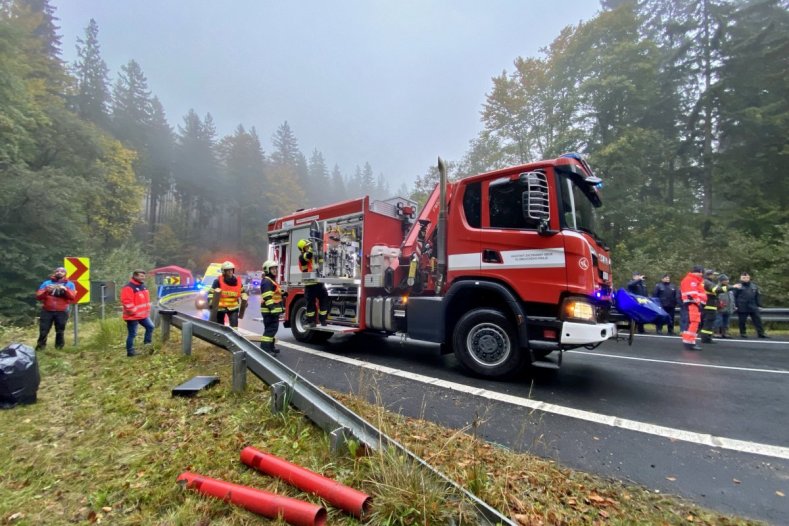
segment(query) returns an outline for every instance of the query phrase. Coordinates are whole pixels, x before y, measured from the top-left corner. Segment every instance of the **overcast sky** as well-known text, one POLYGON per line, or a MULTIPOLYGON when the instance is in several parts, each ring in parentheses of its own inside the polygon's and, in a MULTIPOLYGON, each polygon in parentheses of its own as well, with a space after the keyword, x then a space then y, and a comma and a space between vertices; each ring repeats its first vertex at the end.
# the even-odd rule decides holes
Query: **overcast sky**
POLYGON ((152 92, 162 100, 170 124, 176 127, 191 107, 201 116, 211 112, 221 138, 239 126, 256 127, 266 153, 271 153, 271 138, 276 128, 287 119, 307 159, 315 148, 322 152, 330 170, 336 162, 347 176, 368 160, 376 173, 389 177, 393 191, 402 182, 410 184, 441 156, 449 160, 459 160, 481 128, 480 113, 493 76, 511 70, 516 56, 535 56, 557 36, 562 27, 593 18, 599 7, 597 0, 279 0, 236 0, 223 2, 199 0, 51 0, 61 27, 63 58, 70 63, 76 58, 75 45, 91 18, 97 20, 102 55, 114 80, 119 68, 133 58, 142 66, 152 92))

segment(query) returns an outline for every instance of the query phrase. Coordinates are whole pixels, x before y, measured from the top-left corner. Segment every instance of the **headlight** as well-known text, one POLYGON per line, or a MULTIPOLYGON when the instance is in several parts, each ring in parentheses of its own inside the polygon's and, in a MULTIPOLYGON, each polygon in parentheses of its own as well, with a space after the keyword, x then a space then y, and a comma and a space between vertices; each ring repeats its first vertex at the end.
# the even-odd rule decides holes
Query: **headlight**
POLYGON ((563 304, 562 311, 564 319, 590 322, 594 323, 596 321, 595 316, 595 309, 588 301, 578 298, 567 298, 563 304))

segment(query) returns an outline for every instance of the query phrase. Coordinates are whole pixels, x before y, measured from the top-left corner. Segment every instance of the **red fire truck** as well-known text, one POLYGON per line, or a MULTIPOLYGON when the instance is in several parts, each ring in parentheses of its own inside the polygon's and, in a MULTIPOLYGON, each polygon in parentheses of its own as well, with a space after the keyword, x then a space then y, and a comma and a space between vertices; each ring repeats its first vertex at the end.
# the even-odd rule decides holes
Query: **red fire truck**
POLYGON ((556 367, 561 363, 562 351, 583 346, 591 348, 617 335, 616 325, 608 321, 612 279, 608 247, 594 234, 593 209, 601 205, 599 190, 602 184, 579 154, 567 154, 558 158, 499 170, 447 183, 445 164, 439 159, 440 181, 418 215, 416 202, 400 197, 378 202, 366 197, 305 210, 268 222, 269 257, 278 262, 281 285, 287 293, 284 322, 298 341, 320 343, 338 333, 377 331, 440 344, 443 352, 453 352, 465 368, 477 375, 493 378, 508 375, 531 363, 556 367), (307 326, 303 279, 309 277, 325 284, 331 300, 328 326, 307 326), (308 238, 324 260, 308 277, 298 269, 298 240, 308 238), (545 357, 554 351, 559 351, 557 362, 545 357))

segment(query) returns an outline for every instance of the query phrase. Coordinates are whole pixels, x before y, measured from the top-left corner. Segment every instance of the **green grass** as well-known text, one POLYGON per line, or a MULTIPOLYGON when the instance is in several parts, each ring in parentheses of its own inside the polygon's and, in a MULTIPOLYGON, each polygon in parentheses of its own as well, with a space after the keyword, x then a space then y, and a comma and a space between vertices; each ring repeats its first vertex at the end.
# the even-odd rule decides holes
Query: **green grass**
MULTIPOLYGON (((259 525, 261 518, 238 507, 182 489, 174 480, 186 470, 320 504, 320 499, 246 467, 238 461, 241 449, 250 444, 369 493, 374 501, 366 524, 403 525, 434 524, 475 524, 469 505, 457 495, 446 494, 443 484, 393 451, 372 452, 368 455, 330 453, 328 436, 297 411, 271 413, 268 387, 251 374, 246 392, 232 394, 230 356, 226 351, 197 341, 191 357, 180 354, 180 331, 173 331, 173 341, 166 345, 156 342, 156 353, 127 359, 124 350, 125 328, 120 319, 100 323, 80 323, 80 346, 57 351, 51 348, 39 355, 42 379, 37 403, 0 412, 0 524, 28 525, 103 524, 134 525, 259 525), (170 389, 197 374, 220 376, 221 383, 191 399, 171 397, 170 389)), ((744 520, 722 516, 670 497, 560 468, 553 462, 499 448, 461 432, 392 413, 350 395, 334 393, 344 403, 487 502, 516 518, 520 524, 752 524, 744 520)), ((33 345, 35 337, 32 329, 6 329, 0 336, 2 346, 16 340, 33 345)), ((360 524, 357 520, 327 505, 329 524, 360 524)))

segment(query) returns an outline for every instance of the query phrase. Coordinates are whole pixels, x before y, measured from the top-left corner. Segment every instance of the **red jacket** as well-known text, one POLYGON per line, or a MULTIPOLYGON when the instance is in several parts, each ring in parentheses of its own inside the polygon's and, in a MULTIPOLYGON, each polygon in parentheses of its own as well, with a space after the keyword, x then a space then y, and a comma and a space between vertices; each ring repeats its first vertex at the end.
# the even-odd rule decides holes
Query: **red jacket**
POLYGON ((707 295, 704 288, 703 277, 698 274, 695 274, 691 272, 686 275, 681 282, 680 286, 681 296, 683 303, 697 303, 706 304, 707 300, 707 295))
POLYGON ((76 297, 76 290, 74 284, 65 279, 57 280, 54 275, 40 285, 36 293, 36 299, 43 302, 42 308, 46 311, 66 311, 71 303, 73 303, 76 297))
POLYGON ((120 299, 123 309, 123 320, 139 320, 147 318, 150 312, 150 303, 149 292, 143 283, 137 281, 133 279, 121 289, 120 299))

